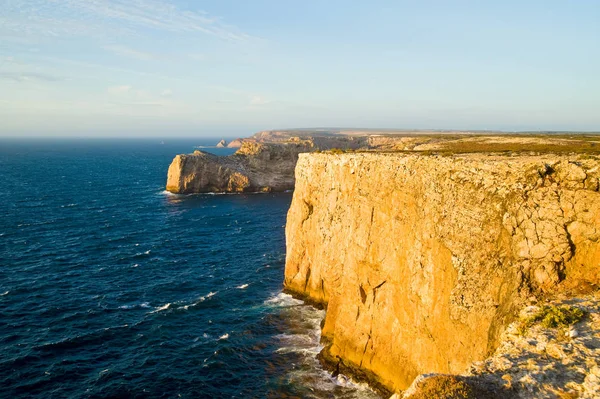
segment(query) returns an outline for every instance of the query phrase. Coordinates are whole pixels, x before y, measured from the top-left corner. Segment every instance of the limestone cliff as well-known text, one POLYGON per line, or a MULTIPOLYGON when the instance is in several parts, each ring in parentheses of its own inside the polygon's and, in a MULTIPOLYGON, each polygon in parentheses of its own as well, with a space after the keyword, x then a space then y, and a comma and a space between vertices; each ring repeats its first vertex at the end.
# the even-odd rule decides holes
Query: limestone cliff
POLYGON ((324 137, 301 137, 295 136, 275 137, 258 135, 262 140, 273 139, 273 142, 264 142, 253 139, 237 139, 228 144, 223 139, 217 144, 217 148, 240 146, 235 154, 228 156, 218 156, 202 151, 196 151, 192 154, 182 154, 175 157, 168 170, 166 190, 175 193, 236 192, 281 191, 294 189, 294 171, 299 153, 336 148, 347 150, 357 149, 367 145, 365 138, 343 137, 338 138, 324 137))
POLYGON ((321 354, 324 362, 340 370, 350 370, 378 384, 382 390, 397 391, 407 388, 417 375, 424 373, 462 373, 473 361, 482 360, 498 346, 500 336, 527 300, 533 297, 548 297, 560 292, 596 289, 600 283, 600 162, 595 157, 571 155, 522 155, 504 156, 485 154, 434 156, 403 153, 354 153, 350 154, 301 154, 296 169, 296 187, 286 226, 287 253, 285 275, 285 289, 310 300, 328 306, 322 334, 327 345, 321 354))
POLYGON ((280 191, 288 190, 294 188, 294 169, 299 153, 309 151, 310 147, 303 143, 266 144, 249 141, 244 141, 239 149, 235 154, 228 156, 217 156, 206 152, 198 151, 188 155, 177 155, 171 163, 168 172, 166 190, 175 193, 233 192, 280 191))

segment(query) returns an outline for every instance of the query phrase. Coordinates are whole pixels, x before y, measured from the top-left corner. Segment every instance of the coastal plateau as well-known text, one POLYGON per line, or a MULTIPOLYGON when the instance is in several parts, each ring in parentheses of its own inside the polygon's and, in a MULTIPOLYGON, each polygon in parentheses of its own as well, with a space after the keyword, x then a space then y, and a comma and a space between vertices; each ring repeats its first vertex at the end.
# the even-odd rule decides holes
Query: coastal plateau
POLYGON ((196 151, 192 154, 177 155, 169 166, 166 188, 169 192, 180 193, 283 191, 294 188, 294 169, 300 153, 332 150, 337 151, 382 151, 463 153, 489 151, 497 152, 550 151, 561 153, 597 153, 600 143, 597 136, 575 135, 509 135, 505 134, 487 135, 463 132, 442 132, 435 134, 428 132, 402 132, 354 131, 291 130, 260 132, 249 138, 237 139, 228 143, 222 139, 215 147, 239 148, 235 154, 228 156, 216 156, 208 152, 196 151))

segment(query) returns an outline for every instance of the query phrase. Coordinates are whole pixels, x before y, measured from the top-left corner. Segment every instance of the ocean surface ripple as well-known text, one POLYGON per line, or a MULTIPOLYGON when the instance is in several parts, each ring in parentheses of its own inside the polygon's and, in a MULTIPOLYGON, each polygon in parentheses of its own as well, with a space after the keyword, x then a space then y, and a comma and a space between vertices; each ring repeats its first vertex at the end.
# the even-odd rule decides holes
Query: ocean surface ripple
POLYGON ((335 379, 321 369, 315 357, 319 350, 319 325, 325 314, 281 292, 285 254, 284 223, 292 194, 206 195, 174 195, 164 192, 165 173, 173 156, 216 141, 175 141, 165 144, 141 140, 99 140, 7 141, 0 142, 0 337, 0 397, 67 398, 271 398, 288 397, 315 398, 377 398, 371 391, 340 376, 335 379))

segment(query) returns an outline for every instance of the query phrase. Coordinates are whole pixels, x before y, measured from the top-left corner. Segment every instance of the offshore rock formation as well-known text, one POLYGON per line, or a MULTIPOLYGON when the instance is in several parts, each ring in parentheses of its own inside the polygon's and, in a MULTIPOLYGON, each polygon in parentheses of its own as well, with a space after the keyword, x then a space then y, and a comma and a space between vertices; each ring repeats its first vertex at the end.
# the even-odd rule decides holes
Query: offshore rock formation
POLYGON ((328 308, 322 334, 326 345, 321 354, 322 362, 335 370, 368 380, 383 392, 398 392, 407 388, 418 375, 425 373, 462 373, 475 361, 482 361, 499 346, 502 334, 526 303, 536 297, 547 298, 562 292, 574 295, 582 291, 597 290, 600 283, 600 161, 593 157, 572 155, 523 155, 503 156, 488 154, 433 156, 404 153, 356 153, 352 154, 301 154, 296 169, 296 187, 286 226, 287 253, 284 286, 290 292, 328 308))
POLYGON ((239 148, 242 146, 243 140, 244 139, 237 139, 233 140, 227 144, 227 148, 239 148))
POLYGON ((202 151, 196 151, 192 154, 186 155, 177 155, 169 167, 166 189, 174 193, 236 192, 281 191, 293 189, 294 185, 294 169, 299 153, 311 150, 310 146, 304 143, 264 144, 251 141, 244 141, 239 149, 235 154, 228 156, 218 156, 202 151))
MULTIPOLYGON (((223 139, 215 147, 222 148, 240 147, 235 154, 228 156, 219 156, 201 151, 196 151, 192 154, 182 154, 176 156, 169 167, 166 187, 167 191, 175 193, 239 192, 282 191, 294 189, 294 171, 299 153, 335 148, 342 149, 356 149, 366 145, 366 140, 362 138, 346 137, 337 138, 333 137, 282 137, 280 141, 264 142, 254 139, 237 139, 228 144, 223 139)), ((273 139, 271 136, 259 137, 273 139)))

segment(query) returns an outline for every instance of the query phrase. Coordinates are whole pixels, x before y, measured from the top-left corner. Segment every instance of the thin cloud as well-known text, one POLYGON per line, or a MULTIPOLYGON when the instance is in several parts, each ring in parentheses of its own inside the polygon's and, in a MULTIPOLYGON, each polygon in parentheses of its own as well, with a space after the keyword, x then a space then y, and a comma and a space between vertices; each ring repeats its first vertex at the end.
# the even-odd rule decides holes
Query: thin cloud
POLYGON ((78 36, 105 37, 113 37, 125 34, 137 36, 144 35, 144 31, 150 29, 158 31, 176 33, 195 33, 209 35, 226 41, 237 42, 252 40, 253 37, 234 26, 227 24, 219 17, 210 15, 206 12, 181 9, 169 0, 32 0, 25 2, 9 2, 3 6, 3 16, 0 16, 0 37, 8 37, 16 34, 43 37, 78 36))
POLYGON ((137 59, 147 61, 158 60, 162 58, 159 55, 147 52, 140 51, 123 46, 119 45, 107 45, 102 48, 117 55, 137 59))
POLYGON ((188 56, 189 58, 197 61, 204 61, 206 60, 206 56, 203 54, 197 54, 192 53, 188 54, 188 56))
POLYGON ((107 92, 111 94, 117 94, 130 93, 133 88, 132 86, 128 85, 122 85, 118 86, 114 86, 107 88, 107 92))
POLYGON ((0 72, 0 79, 6 80, 23 83, 24 82, 38 81, 45 82, 56 82, 64 80, 62 77, 41 73, 32 73, 10 72, 0 72))
POLYGON ((249 103, 251 105, 257 106, 264 105, 271 103, 271 101, 263 98, 264 97, 258 96, 252 96, 249 103))

